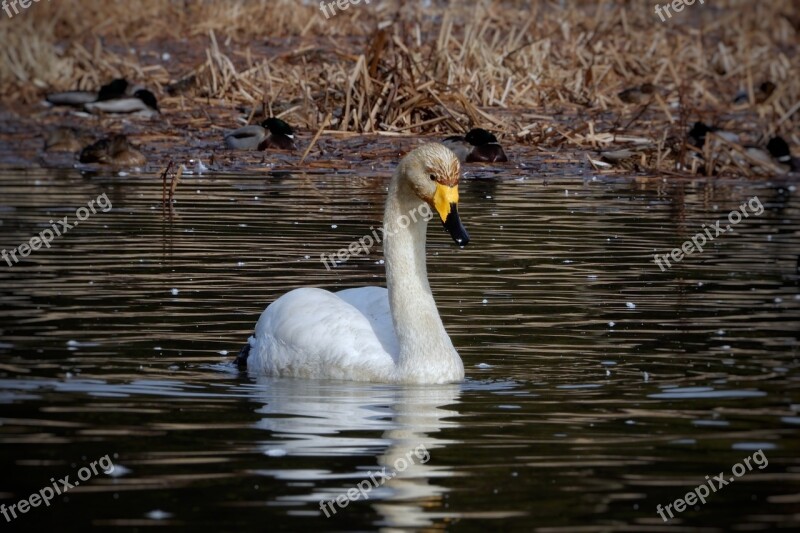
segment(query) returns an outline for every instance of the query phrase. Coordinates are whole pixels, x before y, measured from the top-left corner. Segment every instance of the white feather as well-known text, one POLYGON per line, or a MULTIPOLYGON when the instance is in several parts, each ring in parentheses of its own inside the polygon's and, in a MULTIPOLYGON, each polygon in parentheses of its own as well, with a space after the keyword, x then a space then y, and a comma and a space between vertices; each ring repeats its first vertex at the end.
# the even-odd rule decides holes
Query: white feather
POLYGON ((257 370, 273 376, 338 379, 360 381, 393 381, 395 362, 399 350, 392 326, 386 289, 375 287, 357 288, 335 294, 318 288, 300 288, 287 293, 268 306, 257 323, 254 337, 250 338, 251 350, 249 361, 262 365, 257 370), (391 355, 386 348, 396 350, 391 355))

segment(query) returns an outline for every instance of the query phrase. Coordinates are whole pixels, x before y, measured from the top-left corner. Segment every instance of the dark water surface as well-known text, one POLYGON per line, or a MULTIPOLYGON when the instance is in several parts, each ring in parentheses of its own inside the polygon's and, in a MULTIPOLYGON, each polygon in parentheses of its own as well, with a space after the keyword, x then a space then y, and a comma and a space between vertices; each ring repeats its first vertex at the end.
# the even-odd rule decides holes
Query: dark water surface
POLYGON ((335 252, 380 224, 387 172, 376 178, 346 174, 211 174, 183 177, 174 216, 166 216, 161 207, 161 182, 157 176, 82 176, 72 171, 6 172, 0 175, 0 247, 12 249, 105 192, 113 208, 98 212, 14 266, 0 263, 1 326, 0 353, 0 503, 10 506, 67 476, 81 484, 9 521, 0 516, 0 530, 171 528, 210 531, 427 529, 525 531, 794 531, 800 524, 800 381, 798 372, 800 212, 795 186, 786 183, 596 179, 554 174, 532 177, 519 168, 499 173, 484 169, 462 183, 460 211, 473 243, 458 250, 438 225, 429 228, 428 269, 440 312, 468 372, 463 385, 415 387, 272 379, 240 373, 229 364, 267 303, 291 288, 310 284, 330 289, 385 283, 380 248, 326 271, 319 254, 335 252), (653 260, 722 219, 747 200, 764 208, 662 273, 653 260), (673 502, 723 472, 728 483, 679 513, 673 502), (344 507, 319 505, 358 487, 366 493, 344 507), (106 456, 115 466, 111 475, 81 469, 106 456), (666 524, 656 511, 670 504, 674 517, 666 524), (374 488, 383 467, 392 478, 374 488))

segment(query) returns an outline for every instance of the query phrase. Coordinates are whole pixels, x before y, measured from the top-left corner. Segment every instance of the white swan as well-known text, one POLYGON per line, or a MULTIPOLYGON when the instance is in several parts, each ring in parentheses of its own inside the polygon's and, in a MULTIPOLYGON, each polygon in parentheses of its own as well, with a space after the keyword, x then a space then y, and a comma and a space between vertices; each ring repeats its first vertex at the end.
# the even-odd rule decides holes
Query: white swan
POLYGON ((246 360, 248 369, 271 376, 419 384, 458 382, 464 379, 463 364, 442 324, 427 278, 425 250, 427 219, 417 215, 432 206, 457 244, 464 246, 469 242, 469 236, 460 221, 457 210, 460 164, 454 153, 441 144, 427 144, 416 149, 401 160, 390 183, 384 216, 387 231, 384 240, 388 290, 381 287, 364 287, 332 293, 318 288, 295 289, 277 299, 262 314, 251 337, 239 357, 240 366, 246 360))

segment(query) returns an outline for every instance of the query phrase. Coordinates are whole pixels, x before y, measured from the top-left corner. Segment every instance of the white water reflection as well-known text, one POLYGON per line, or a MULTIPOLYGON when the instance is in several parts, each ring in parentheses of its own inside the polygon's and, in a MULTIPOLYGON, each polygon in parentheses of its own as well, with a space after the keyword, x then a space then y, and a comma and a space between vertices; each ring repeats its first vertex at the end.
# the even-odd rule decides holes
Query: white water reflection
MULTIPOLYGON (((425 510, 435 500, 437 508, 446 488, 436 484, 435 480, 456 475, 454 471, 436 460, 436 451, 454 443, 439 434, 446 428, 458 428, 460 415, 454 408, 459 402, 461 386, 407 387, 326 381, 258 378, 264 391, 258 398, 266 403, 257 412, 266 415, 255 426, 273 433, 263 446, 266 455, 292 455, 363 456, 367 460, 348 471, 296 469, 290 470, 260 470, 259 474, 286 481, 313 481, 308 494, 280 497, 283 502, 317 502, 334 500, 364 480, 370 480, 371 489, 364 490, 370 502, 387 524, 399 527, 430 525, 431 521, 425 510), (322 480, 339 480, 337 484, 323 488, 317 483, 322 480), (380 437, 366 437, 363 432, 383 431, 380 437), (384 483, 379 472, 385 472, 387 477, 384 483)), ((327 508, 341 514, 351 511, 352 502, 342 509, 334 503, 327 508)), ((356 498, 364 500, 361 492, 356 498)))

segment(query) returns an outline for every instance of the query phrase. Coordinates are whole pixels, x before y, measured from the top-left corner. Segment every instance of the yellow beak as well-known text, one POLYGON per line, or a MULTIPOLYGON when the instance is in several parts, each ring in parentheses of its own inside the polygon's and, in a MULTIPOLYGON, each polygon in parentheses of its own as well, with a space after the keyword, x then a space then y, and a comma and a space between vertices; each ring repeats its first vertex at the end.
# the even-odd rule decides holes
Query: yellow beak
POLYGON ((450 187, 437 183, 433 201, 434 199, 434 206, 444 224, 452 209, 456 207, 459 199, 458 190, 458 186, 450 187))
POLYGON ((441 219, 445 229, 459 246, 466 246, 470 240, 469 234, 461 222, 458 212, 457 206, 459 198, 457 186, 450 187, 437 183, 433 200, 434 206, 441 219))

